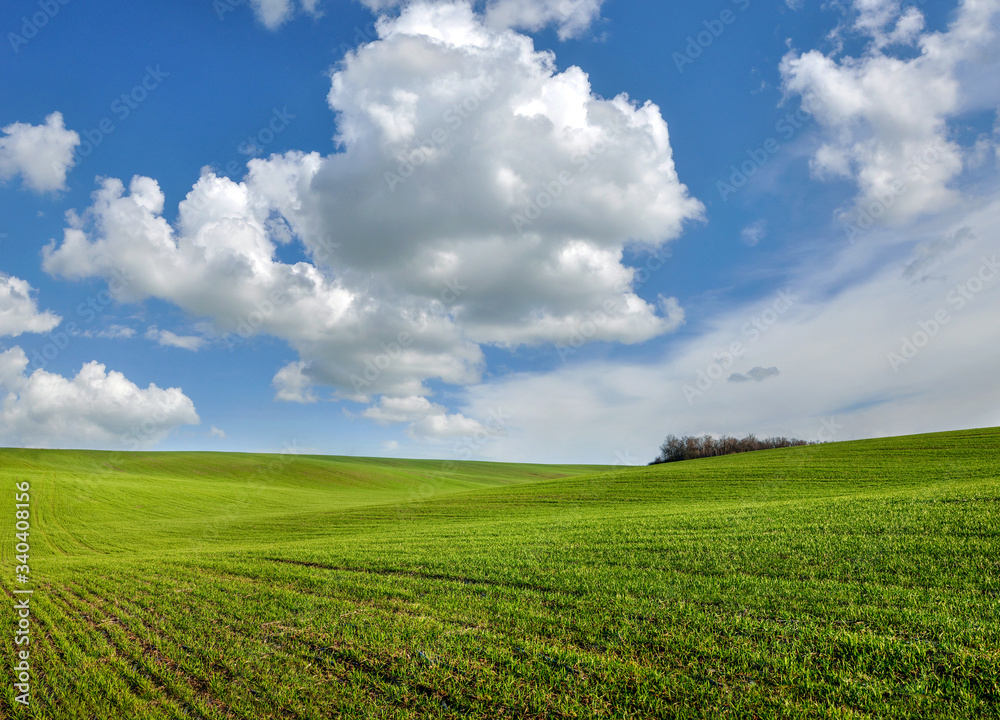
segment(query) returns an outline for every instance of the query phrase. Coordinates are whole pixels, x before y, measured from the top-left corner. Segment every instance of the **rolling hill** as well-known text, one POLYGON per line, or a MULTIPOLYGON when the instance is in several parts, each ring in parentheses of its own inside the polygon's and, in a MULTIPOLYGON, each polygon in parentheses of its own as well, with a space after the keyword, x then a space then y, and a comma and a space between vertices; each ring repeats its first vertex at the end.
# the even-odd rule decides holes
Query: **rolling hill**
POLYGON ((0 450, 5 498, 2 584, 12 603, 30 594, 30 711, 16 703, 14 622, 3 636, 2 713, 10 718, 295 718, 998 717, 1000 683, 1000 429, 986 429, 785 449, 640 468, 557 466, 239 454, 0 450), (16 584, 15 483, 30 483, 30 583, 16 584))

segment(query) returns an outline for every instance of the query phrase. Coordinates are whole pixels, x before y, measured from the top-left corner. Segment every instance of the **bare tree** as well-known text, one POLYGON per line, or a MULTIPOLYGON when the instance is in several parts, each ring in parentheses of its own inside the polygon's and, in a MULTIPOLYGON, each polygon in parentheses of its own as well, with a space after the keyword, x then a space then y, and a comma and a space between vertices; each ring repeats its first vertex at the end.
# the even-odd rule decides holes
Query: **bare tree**
POLYGON ((717 438, 707 434, 702 437, 689 436, 679 437, 669 434, 661 445, 659 454, 650 465, 657 464, 740 453, 771 449, 802 446, 812 444, 800 439, 781 437, 758 438, 752 433, 741 439, 725 435, 717 438))

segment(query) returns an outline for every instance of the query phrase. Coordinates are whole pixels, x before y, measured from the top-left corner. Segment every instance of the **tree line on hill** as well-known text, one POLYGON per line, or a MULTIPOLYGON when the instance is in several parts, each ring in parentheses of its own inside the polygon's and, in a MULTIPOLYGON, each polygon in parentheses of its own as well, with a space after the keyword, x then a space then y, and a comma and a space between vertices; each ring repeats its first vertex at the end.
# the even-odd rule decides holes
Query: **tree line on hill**
POLYGON ((660 452, 650 465, 763 450, 816 444, 799 439, 780 437, 758 438, 752 434, 740 439, 725 435, 718 438, 708 435, 701 437, 690 436, 678 437, 672 434, 667 436, 660 448, 660 452))

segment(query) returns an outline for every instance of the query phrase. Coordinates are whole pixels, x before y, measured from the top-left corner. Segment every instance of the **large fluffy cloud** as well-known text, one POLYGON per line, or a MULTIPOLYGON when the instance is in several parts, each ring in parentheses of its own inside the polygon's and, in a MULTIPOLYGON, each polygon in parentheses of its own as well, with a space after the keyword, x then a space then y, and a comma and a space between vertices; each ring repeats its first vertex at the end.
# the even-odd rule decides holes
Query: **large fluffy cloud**
POLYGON ((45 333, 56 327, 61 321, 60 317, 48 311, 39 311, 30 285, 24 280, 0 273, 0 337, 7 336, 15 337, 23 333, 45 333))
POLYGON ((128 448, 144 447, 160 441, 177 425, 200 423, 192 401, 178 388, 162 389, 151 383, 144 391, 119 373, 106 371, 105 366, 95 362, 88 363, 71 379, 40 369, 28 374, 28 358, 19 346, 0 353, 0 441, 26 447, 106 446, 110 445, 128 448))
POLYGON ((61 113, 55 112, 46 117, 44 124, 35 126, 25 123, 13 123, 3 128, 0 138, 0 181, 7 181, 18 175, 22 177, 25 185, 36 192, 56 191, 64 188, 68 170, 72 167, 74 150, 81 141, 77 132, 66 129, 61 113))
MULTIPOLYGON (((243 183, 206 172, 181 204, 173 226, 164 217, 165 198, 154 180, 138 177, 126 189, 118 180, 105 180, 90 209, 68 227, 62 243, 46 250, 45 269, 67 277, 113 276, 118 269, 132 278, 118 299, 162 298, 211 321, 230 343, 264 332, 287 340, 301 358, 275 376, 279 398, 312 402, 314 385, 332 386, 340 397, 371 399, 378 395, 414 403, 428 394, 427 379, 463 385, 477 381, 483 364, 482 347, 567 342, 599 312, 603 319, 587 339, 638 343, 675 328, 684 315, 670 297, 648 302, 635 293, 635 271, 621 263, 627 242, 657 251, 703 210, 677 178, 665 122, 654 104, 596 97, 579 67, 558 71, 550 54, 535 51, 531 38, 485 24, 468 3, 412 3, 396 18, 379 21, 379 40, 350 53, 334 76, 328 102, 336 114, 340 152, 327 156, 295 152, 251 162, 243 183), (278 260, 278 244, 300 242, 306 259, 292 264, 278 260)), ((442 423, 438 434, 447 435, 463 421, 455 416, 442 423)))
MULTIPOLYGON (((923 32, 923 15, 913 6, 904 11, 896 0, 856 0, 854 29, 869 38, 866 52, 860 57, 838 57, 814 50, 804 53, 790 52, 780 65, 786 94, 801 97, 805 108, 812 113, 825 132, 825 140, 812 157, 812 168, 819 177, 842 177, 858 182, 857 204, 862 216, 881 217, 897 222, 950 207, 960 200, 954 184, 962 169, 966 151, 955 139, 949 121, 971 109, 994 106, 1000 97, 996 81, 997 63, 986 51, 997 43, 996 19, 1000 11, 998 0, 964 0, 953 23, 943 32, 923 32), (894 50, 910 44, 917 53, 899 56, 894 50)), ((857 220, 858 214, 848 212, 846 219, 857 220)))
POLYGON ((129 283, 119 286, 118 301, 137 301, 151 296, 166 299, 197 315, 211 318, 218 332, 235 348, 261 331, 286 339, 308 360, 277 373, 280 399, 301 397, 311 383, 327 381, 349 395, 368 395, 371 391, 405 395, 420 393, 424 377, 438 377, 449 382, 474 381, 481 355, 477 346, 463 339, 454 322, 385 287, 380 298, 378 279, 360 280, 357 290, 306 261, 288 265, 277 260, 269 229, 270 210, 253 180, 240 184, 207 173, 181 204, 177 229, 162 218, 164 198, 157 184, 148 178, 133 179, 127 196, 120 182, 109 179, 95 195, 94 205, 75 227, 68 229, 61 247, 46 252, 45 268, 71 278, 127 272, 129 283), (295 392, 287 384, 299 382, 295 392))

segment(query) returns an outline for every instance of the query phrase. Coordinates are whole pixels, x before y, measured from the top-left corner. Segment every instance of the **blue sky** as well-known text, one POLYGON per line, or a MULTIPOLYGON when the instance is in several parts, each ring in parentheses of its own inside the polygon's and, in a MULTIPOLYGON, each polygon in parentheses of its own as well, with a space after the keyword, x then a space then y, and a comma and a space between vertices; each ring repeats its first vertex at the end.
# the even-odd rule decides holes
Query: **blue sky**
POLYGON ((596 0, 456 2, 229 0, 129 4, 9 1, 0 12, 0 444, 11 446, 191 449, 605 463, 646 463, 665 434, 785 434, 811 439, 844 439, 999 424, 997 272, 1000 3, 798 2, 634 3, 596 0))

